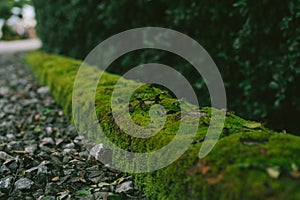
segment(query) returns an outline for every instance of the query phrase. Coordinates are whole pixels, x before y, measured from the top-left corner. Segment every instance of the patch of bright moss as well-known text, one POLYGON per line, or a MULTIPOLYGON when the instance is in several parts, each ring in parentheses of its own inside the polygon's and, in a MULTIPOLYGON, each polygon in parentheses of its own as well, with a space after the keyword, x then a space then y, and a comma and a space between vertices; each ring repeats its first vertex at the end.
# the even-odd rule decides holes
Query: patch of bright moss
MULTIPOLYGON (((295 170, 295 166, 300 167, 300 138, 292 135, 274 132, 265 128, 259 123, 245 120, 229 112, 227 114, 223 132, 218 142, 211 153, 203 159, 199 160, 198 153, 210 122, 211 108, 201 108, 199 118, 199 128, 193 143, 184 155, 166 168, 150 173, 134 174, 137 183, 150 199, 300 199, 300 172, 295 170), (277 167, 280 173, 278 178, 272 177, 266 170, 271 167, 277 167)), ((98 86, 95 99, 96 111, 101 126, 106 134, 115 144, 124 149, 137 152, 149 152, 161 148, 170 142, 176 134, 181 117, 191 117, 196 107, 182 100, 173 99, 169 93, 151 85, 142 86, 130 97, 130 113, 132 118, 137 124, 144 125, 150 124, 148 112, 151 105, 157 103, 164 106, 167 113, 166 123, 161 131, 156 135, 146 139, 131 137, 118 128, 114 121, 110 107, 110 98, 115 85, 120 77, 105 72, 98 86), (191 113, 180 114, 181 109, 178 103, 190 109, 191 113)), ((36 51, 28 54, 27 61, 42 83, 49 86, 57 102, 63 106, 66 114, 71 115, 72 90, 76 74, 82 62, 56 55, 50 55, 44 52, 36 51)), ((126 87, 133 87, 135 81, 123 80, 126 87)), ((85 74, 93 78, 93 71, 91 70, 85 74)), ((83 103, 84 108, 90 106, 83 103)))

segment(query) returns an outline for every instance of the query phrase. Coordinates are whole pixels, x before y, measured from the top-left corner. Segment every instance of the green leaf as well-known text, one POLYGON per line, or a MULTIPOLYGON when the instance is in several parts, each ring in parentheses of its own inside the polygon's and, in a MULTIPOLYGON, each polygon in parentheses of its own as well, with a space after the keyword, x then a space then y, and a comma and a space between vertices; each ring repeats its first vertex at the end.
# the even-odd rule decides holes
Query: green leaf
POLYGON ((246 122, 248 123, 244 123, 243 126, 245 126, 245 127, 253 129, 258 128, 262 126, 261 123, 257 122, 246 122))
POLYGON ((269 87, 272 89, 278 89, 279 88, 278 84, 274 81, 273 81, 269 83, 269 87))
POLYGON ((298 170, 298 166, 294 163, 291 164, 292 171, 293 171, 297 172, 298 170))
POLYGON ((75 193, 80 196, 85 196, 90 195, 90 191, 88 190, 79 190, 75 193))
POLYGON ((41 128, 38 124, 34 129, 34 132, 41 132, 41 128))

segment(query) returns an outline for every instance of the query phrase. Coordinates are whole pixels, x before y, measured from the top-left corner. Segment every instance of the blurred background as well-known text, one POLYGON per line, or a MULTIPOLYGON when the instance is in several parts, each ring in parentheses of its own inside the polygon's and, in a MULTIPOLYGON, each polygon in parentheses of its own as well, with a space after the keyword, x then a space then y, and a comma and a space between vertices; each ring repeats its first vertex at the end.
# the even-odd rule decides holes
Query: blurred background
POLYGON ((34 7, 32 6, 32 2, 29 0, 0 0, 0 40, 6 40, 4 41, 23 39, 34 38, 38 37, 36 35, 35 28, 36 24, 34 7))
MULTIPOLYGON (((53 0, 0 0, 0 15, 2 27, 2 39, 11 39, 31 37, 35 37, 35 12, 37 21, 37 33, 43 43, 43 50, 82 59, 97 45, 110 36, 129 29, 148 26, 155 26, 169 28, 179 31, 188 35, 199 42, 209 53, 219 68, 226 86, 229 110, 245 118, 259 121, 268 127, 281 131, 285 130, 292 133, 300 135, 300 93, 300 1, 265 0, 257 1, 240 0, 216 1, 194 0, 137 0, 133 1, 125 0, 112 1, 108 0, 71 0, 67 1, 53 0)), ((197 93, 201 106, 210 106, 209 96, 204 81, 186 61, 179 57, 168 52, 153 50, 144 50, 129 53, 115 61, 108 69, 114 73, 123 74, 131 68, 142 63, 155 62, 166 64, 175 68, 187 77, 197 93)))

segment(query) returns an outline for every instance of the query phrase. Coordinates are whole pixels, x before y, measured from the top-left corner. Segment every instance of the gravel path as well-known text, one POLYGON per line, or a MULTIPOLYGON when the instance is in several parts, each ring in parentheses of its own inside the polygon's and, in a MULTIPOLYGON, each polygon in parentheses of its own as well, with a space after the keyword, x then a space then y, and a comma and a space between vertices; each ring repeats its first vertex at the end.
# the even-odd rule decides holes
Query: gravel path
POLYGON ((61 108, 56 104, 51 96, 47 87, 42 87, 32 75, 27 66, 22 63, 23 53, 14 54, 0 55, 0 173, 0 199, 42 199, 46 200, 55 199, 146 199, 137 189, 134 185, 131 177, 108 169, 96 161, 83 146, 82 142, 82 138, 78 136, 73 126, 69 124, 69 120, 63 113, 61 108))
POLYGON ((40 40, 38 39, 29 39, 25 40, 7 41, 0 41, 0 54, 10 54, 15 52, 33 50, 38 49, 40 48, 42 44, 40 40))

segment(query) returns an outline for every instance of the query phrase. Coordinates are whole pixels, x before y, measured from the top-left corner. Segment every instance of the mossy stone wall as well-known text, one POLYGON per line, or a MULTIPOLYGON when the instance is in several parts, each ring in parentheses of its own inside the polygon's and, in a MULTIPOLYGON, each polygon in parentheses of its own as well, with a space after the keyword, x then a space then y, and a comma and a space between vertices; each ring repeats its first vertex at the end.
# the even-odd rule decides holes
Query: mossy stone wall
MULTIPOLYGON (((285 133, 275 132, 264 127, 259 123, 245 120, 229 112, 227 113, 224 128, 219 140, 213 150, 209 155, 200 160, 198 154, 210 120, 210 114, 211 108, 203 108, 199 111, 202 113, 199 124, 199 129, 194 141, 183 156, 169 166, 154 172, 149 173, 133 174, 141 190, 143 190, 150 199, 300 199, 300 144, 300 137, 285 133)), ((137 94, 138 100, 133 98, 131 102, 132 112, 132 118, 141 123, 141 119, 148 119, 144 115, 150 107, 145 102, 151 102, 157 94, 161 95, 159 102, 169 111, 167 123, 162 131, 154 137, 144 140, 132 138, 118 129, 110 112, 110 97, 113 86, 120 77, 116 75, 105 73, 104 82, 100 82, 95 100, 97 113, 99 117, 99 122, 110 139, 122 148, 144 152, 158 148, 169 142, 176 133, 176 127, 179 121, 178 115, 179 111, 178 101, 165 92, 150 85, 142 88, 137 94)), ((39 78, 41 83, 49 86, 56 101, 63 107, 66 114, 71 116, 72 90, 76 74, 81 62, 76 60, 56 55, 48 54, 44 52, 36 51, 28 54, 26 61, 31 67, 33 71, 39 78)))

